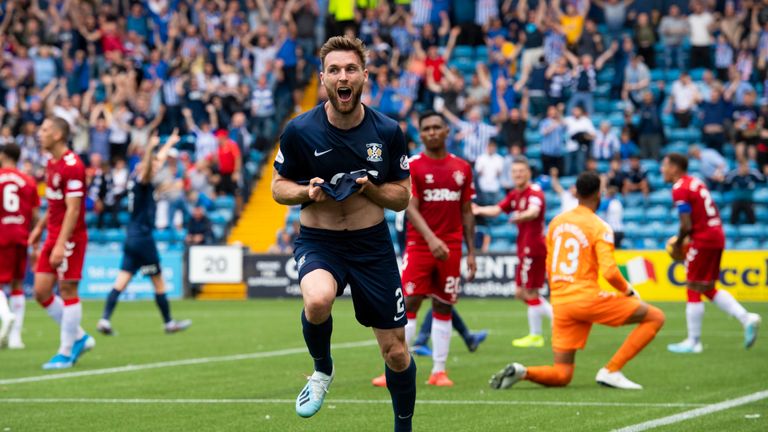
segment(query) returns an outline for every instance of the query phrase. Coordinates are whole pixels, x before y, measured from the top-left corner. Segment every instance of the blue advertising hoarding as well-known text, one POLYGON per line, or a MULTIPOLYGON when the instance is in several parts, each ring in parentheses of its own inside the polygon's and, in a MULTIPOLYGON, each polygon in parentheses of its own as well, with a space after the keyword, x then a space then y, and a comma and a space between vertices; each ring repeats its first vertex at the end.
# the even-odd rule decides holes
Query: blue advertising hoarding
MULTIPOLYGON (((122 251, 98 251, 87 251, 82 274, 82 278, 79 288, 79 295, 81 299, 104 299, 113 287, 118 273, 122 257, 122 251)), ((183 251, 160 251, 162 273, 166 286, 166 292, 169 299, 180 299, 183 295, 183 275, 182 271, 183 251)), ((150 278, 137 273, 132 280, 127 289, 121 296, 121 300, 138 299, 154 299, 154 290, 150 278)))

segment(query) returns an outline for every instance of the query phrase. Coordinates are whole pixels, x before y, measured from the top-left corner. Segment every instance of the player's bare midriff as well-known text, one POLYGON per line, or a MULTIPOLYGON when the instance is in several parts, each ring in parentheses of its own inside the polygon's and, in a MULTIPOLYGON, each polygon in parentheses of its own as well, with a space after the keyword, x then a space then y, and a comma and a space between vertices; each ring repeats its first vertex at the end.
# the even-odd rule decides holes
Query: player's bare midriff
POLYGON ((301 210, 300 221, 302 226, 330 230, 360 230, 374 226, 382 222, 384 218, 384 209, 363 195, 356 194, 341 202, 337 202, 330 199, 320 202, 316 202, 301 210))

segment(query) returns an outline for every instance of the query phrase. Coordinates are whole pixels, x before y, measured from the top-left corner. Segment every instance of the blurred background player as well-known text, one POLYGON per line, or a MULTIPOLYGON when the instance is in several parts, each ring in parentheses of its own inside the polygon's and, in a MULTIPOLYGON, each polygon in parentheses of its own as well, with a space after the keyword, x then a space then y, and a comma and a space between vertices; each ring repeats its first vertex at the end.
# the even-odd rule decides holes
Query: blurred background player
MULTIPOLYGON (((406 341, 410 346, 416 335, 417 313, 425 297, 432 297, 432 349, 433 367, 427 384, 438 386, 452 386, 453 382, 446 375, 446 365, 452 332, 452 309, 458 298, 461 277, 460 273, 463 239, 467 247, 468 280, 473 280, 476 270, 474 240, 475 234, 475 224, 471 209, 474 190, 471 166, 464 160, 447 152, 446 144, 449 128, 446 119, 436 112, 428 111, 420 116, 419 123, 420 136, 426 150, 412 158, 410 162, 412 195, 407 209, 406 250, 403 260, 403 271, 402 280, 406 295, 405 302, 406 314, 408 321, 405 330, 406 341)), ((372 380, 374 386, 386 386, 386 377, 382 375, 372 380)))
POLYGON ((688 336, 683 342, 668 345, 668 350, 675 353, 701 353, 703 349, 701 338, 704 305, 701 301, 702 293, 722 310, 739 320, 744 328, 744 344, 747 349, 754 344, 761 319, 759 315, 747 311, 728 291, 715 289, 716 283, 720 276, 720 263, 725 244, 725 238, 719 211, 706 186, 700 179, 687 175, 688 160, 684 155, 677 153, 670 153, 662 161, 661 172, 665 182, 673 184, 672 197, 679 214, 680 224, 679 233, 672 247, 673 255, 684 258, 687 272, 687 295, 686 316, 688 336), (689 250, 684 250, 684 242, 690 238, 689 250))
POLYGON ((573 377, 576 350, 584 349, 592 324, 597 323, 614 327, 632 324, 639 324, 627 337, 623 344, 606 365, 597 372, 596 381, 605 386, 623 389, 641 389, 642 386, 627 379, 621 371, 624 365, 641 351, 655 336, 664 323, 664 314, 660 309, 642 302, 621 274, 614 259, 614 242, 612 228, 595 214, 600 202, 600 179, 597 173, 585 172, 578 176, 576 184, 579 207, 554 218, 549 227, 546 241, 547 251, 547 265, 554 315, 552 342, 555 365, 526 367, 518 363, 511 363, 491 378, 490 384, 493 389, 507 388, 523 379, 547 386, 567 386, 573 377), (598 271, 620 294, 602 291, 598 283, 598 271))
POLYGON ((29 233, 37 220, 40 203, 35 180, 16 169, 21 153, 20 147, 14 143, 6 143, 0 152, 0 229, 2 233, 0 237, 0 295, 0 347, 7 345, 11 349, 24 349, 21 334, 25 311, 25 298, 22 284, 26 270, 29 233), (10 283, 10 307, 2 287, 10 283))
POLYGON ((528 304, 529 335, 513 340, 512 344, 517 347, 543 347, 542 322, 544 318, 552 319, 552 306, 538 293, 544 285, 546 272, 545 263, 547 252, 544 237, 544 227, 546 206, 543 190, 537 185, 531 183, 531 171, 528 161, 525 157, 519 156, 514 159, 511 169, 515 186, 502 201, 492 206, 473 206, 473 211, 476 216, 497 217, 503 212, 512 214, 509 221, 518 226, 517 248, 518 264, 516 275, 516 297, 528 304))
POLYGON ((271 188, 274 201, 284 205, 301 205, 301 226, 294 250, 304 305, 301 316, 303 334, 309 353, 314 361, 314 372, 296 398, 295 408, 298 415, 305 418, 313 416, 321 407, 335 373, 331 352, 332 308, 335 298, 342 294, 346 285, 350 284, 356 318, 360 324, 372 328, 384 359, 387 385, 392 400, 395 432, 411 432, 416 398, 416 363, 408 351, 403 328, 407 323, 401 281, 391 237, 384 216, 384 208, 402 212, 408 205, 411 187, 406 140, 397 122, 362 104, 361 99, 368 72, 365 67, 366 49, 360 40, 337 36, 329 38, 320 51, 322 70, 319 77, 330 100, 289 121, 280 139, 280 149, 275 159, 271 188))
POLYGON ((131 183, 128 196, 130 216, 125 243, 122 264, 114 285, 106 300, 102 317, 97 323, 97 330, 106 335, 113 335, 113 330, 110 321, 120 295, 126 288, 137 271, 150 277, 155 290, 155 300, 163 319, 166 333, 173 333, 185 330, 192 324, 190 320, 174 321, 171 316, 170 306, 165 293, 165 284, 162 276, 159 255, 153 235, 155 220, 156 202, 154 196, 153 176, 163 165, 171 148, 181 140, 175 129, 155 157, 154 150, 159 145, 159 138, 156 134, 152 136, 146 148, 141 163, 137 166, 138 175, 131 183))
MULTIPOLYGON (((463 320, 454 305, 451 312, 451 320, 453 328, 462 338, 469 352, 475 352, 479 346, 488 337, 488 330, 482 330, 475 332, 470 331, 466 324, 463 320)), ((428 343, 431 336, 433 317, 433 311, 431 307, 426 313, 417 335, 413 343, 412 350, 414 354, 421 356, 432 356, 432 351, 428 343)))
POLYGON ((57 353, 42 368, 47 370, 69 368, 74 365, 82 354, 95 346, 95 340, 82 329, 82 305, 79 300, 78 289, 87 243, 87 234, 85 220, 85 168, 79 157, 69 149, 67 144, 70 131, 67 121, 55 116, 44 120, 38 133, 42 149, 50 154, 46 169, 46 197, 48 201, 48 213, 40 219, 30 235, 29 243, 36 249, 43 230, 47 226, 48 234, 37 260, 35 272, 34 287, 36 299, 60 328, 60 345, 57 353), (58 280, 60 297, 52 289, 58 280))

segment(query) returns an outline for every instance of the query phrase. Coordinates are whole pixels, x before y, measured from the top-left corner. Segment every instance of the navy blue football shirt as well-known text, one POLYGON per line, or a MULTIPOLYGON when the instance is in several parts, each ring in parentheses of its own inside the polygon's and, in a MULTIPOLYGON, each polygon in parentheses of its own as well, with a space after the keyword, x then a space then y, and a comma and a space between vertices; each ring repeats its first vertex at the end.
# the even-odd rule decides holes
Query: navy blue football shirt
POLYGON ((136 180, 132 180, 129 186, 128 204, 130 215, 130 219, 127 228, 127 238, 151 236, 155 222, 156 202, 154 198, 154 187, 151 182, 143 183, 136 180))
POLYGON ((319 104, 311 110, 298 116, 287 124, 280 138, 280 149, 274 163, 274 167, 280 175, 298 183, 307 183, 312 177, 319 177, 334 186, 345 174, 366 172, 370 181, 376 185, 403 180, 409 177, 407 146, 403 134, 396 121, 364 105, 365 112, 363 121, 356 127, 346 130, 337 129, 328 120, 323 104, 319 104))

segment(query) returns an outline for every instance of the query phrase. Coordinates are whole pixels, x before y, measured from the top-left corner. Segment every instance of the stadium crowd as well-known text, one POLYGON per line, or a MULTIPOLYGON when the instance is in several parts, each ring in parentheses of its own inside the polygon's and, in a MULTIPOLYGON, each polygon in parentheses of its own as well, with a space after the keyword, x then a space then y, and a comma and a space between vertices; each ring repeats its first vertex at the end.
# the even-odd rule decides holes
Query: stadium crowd
POLYGON ((96 226, 115 225, 130 173, 151 133, 167 136, 176 128, 185 136, 161 174, 159 227, 178 225, 208 208, 218 195, 236 196, 238 210, 287 116, 294 112, 319 64, 316 50, 327 35, 344 34, 361 38, 369 47, 369 74, 362 101, 399 120, 414 154, 421 147, 415 117, 426 108, 435 108, 452 121, 451 150, 475 165, 480 204, 495 202, 511 184, 509 168, 513 155, 525 154, 567 207, 570 182, 560 182, 586 169, 598 169, 612 193, 605 210, 618 211, 616 231, 621 231, 621 203, 644 205, 659 183, 654 164, 667 149, 685 150, 696 161, 712 190, 733 193, 732 223, 756 220, 750 194, 768 171, 768 0, 673 0, 635 1, 609 0, 320 0, 207 0, 10 0, 0 4, 0 116, 0 144, 14 140, 22 146, 24 171, 41 178, 44 161, 35 132, 47 113, 65 118, 73 128, 72 147, 89 164, 89 205, 98 215, 96 226))
POLYGON ((237 213, 253 179, 258 175, 264 152, 270 149, 282 120, 290 114, 315 69, 312 57, 316 47, 313 27, 319 12, 314 1, 272 2, 261 0, 243 2, 167 0, 131 1, 41 0, 11 0, 0 3, 0 124, 0 143, 15 141, 22 146, 23 170, 42 181, 45 161, 36 132, 46 115, 63 117, 72 127, 71 146, 88 165, 88 208, 99 216, 93 221, 97 227, 118 225, 118 212, 125 209, 125 198, 129 174, 139 160, 151 133, 166 137, 177 128, 184 136, 157 179, 160 198, 158 227, 181 226, 184 220, 196 225, 199 213, 212 208, 217 196, 235 196, 237 213))

